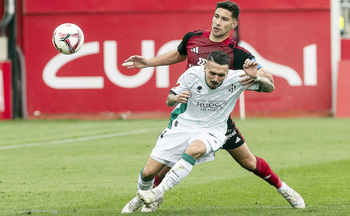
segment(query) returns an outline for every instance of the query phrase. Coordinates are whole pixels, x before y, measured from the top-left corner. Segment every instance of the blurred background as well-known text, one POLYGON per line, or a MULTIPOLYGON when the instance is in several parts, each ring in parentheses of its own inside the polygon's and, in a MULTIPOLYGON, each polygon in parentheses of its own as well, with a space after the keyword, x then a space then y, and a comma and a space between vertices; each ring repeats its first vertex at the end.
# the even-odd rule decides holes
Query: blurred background
MULTIPOLYGON (((0 119, 73 118, 95 118, 99 119, 120 118, 166 118, 172 109, 165 106, 167 93, 187 67, 185 62, 174 65, 143 69, 128 69, 120 65, 130 56, 138 54, 149 58, 176 48, 186 32, 198 29, 210 30, 211 23, 217 0, 185 0, 171 1, 157 0, 99 1, 95 0, 57 1, 29 0, 0 0, 1 33, 0 44, 0 119), (85 41, 83 47, 78 53, 68 56, 58 53, 52 44, 52 34, 56 27, 64 23, 74 23, 84 31, 85 41)), ((350 78, 350 0, 312 0, 308 1, 296 0, 245 1, 236 0, 241 9, 238 31, 232 33, 242 46, 251 52, 265 69, 274 75, 276 90, 271 94, 261 94, 254 92, 245 92, 244 107, 247 116, 317 116, 350 117, 350 100, 348 82, 350 78)), ((232 116, 239 116, 240 107, 236 106, 232 116)))

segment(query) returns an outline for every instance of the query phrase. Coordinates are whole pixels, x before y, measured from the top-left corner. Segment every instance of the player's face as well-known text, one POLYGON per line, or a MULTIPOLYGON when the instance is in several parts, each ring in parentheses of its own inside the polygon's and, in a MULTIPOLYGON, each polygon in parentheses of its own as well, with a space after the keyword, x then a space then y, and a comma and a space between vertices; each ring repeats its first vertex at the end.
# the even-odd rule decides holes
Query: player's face
POLYGON ((206 75, 206 82, 208 86, 212 89, 215 89, 222 84, 222 83, 226 77, 228 72, 228 65, 220 65, 216 63, 208 60, 204 68, 204 71, 206 75))
POLYGON ((210 39, 215 41, 220 42, 226 39, 229 35, 230 31, 238 25, 238 21, 230 16, 233 14, 228 10, 221 8, 217 8, 214 14, 214 16, 212 22, 211 37, 210 39))

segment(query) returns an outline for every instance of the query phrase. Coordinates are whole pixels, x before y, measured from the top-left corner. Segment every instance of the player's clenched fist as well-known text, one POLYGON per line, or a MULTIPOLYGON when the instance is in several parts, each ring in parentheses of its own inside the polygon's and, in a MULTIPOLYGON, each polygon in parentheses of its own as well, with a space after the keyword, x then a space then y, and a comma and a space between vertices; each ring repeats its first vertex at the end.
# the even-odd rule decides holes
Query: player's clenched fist
POLYGON ((176 95, 177 99, 177 102, 180 103, 187 103, 188 98, 190 97, 191 93, 190 91, 184 91, 186 92, 182 92, 178 95, 176 95))
POLYGON ((189 97, 190 99, 191 92, 189 91, 184 91, 179 94, 175 95, 176 94, 170 94, 168 95, 166 103, 168 107, 172 107, 177 105, 179 103, 187 103, 188 99, 189 97))

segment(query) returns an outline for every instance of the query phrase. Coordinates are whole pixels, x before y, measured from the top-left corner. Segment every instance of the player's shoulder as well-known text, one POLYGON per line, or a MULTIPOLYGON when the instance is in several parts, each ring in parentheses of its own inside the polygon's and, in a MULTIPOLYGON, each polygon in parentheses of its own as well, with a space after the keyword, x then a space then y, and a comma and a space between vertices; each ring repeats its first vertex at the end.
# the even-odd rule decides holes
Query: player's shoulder
POLYGON ((234 40, 231 38, 229 38, 229 45, 232 49, 233 48, 238 46, 238 42, 234 40))
POLYGON ((204 66, 194 66, 189 68, 182 74, 188 78, 193 79, 195 79, 202 76, 200 75, 203 75, 204 71, 204 66))
POLYGON ((232 70, 230 69, 227 75, 227 79, 232 80, 238 80, 240 79, 240 75, 245 74, 244 70, 239 69, 237 70, 232 70))
POLYGON ((204 72, 204 66, 200 65, 201 66, 194 66, 187 69, 185 73, 189 74, 188 75, 192 74, 194 75, 203 74, 204 72))
POLYGON ((203 30, 197 29, 199 30, 194 30, 186 33, 184 37, 190 39, 188 38, 192 38, 194 36, 200 36, 202 35, 207 31, 203 30))
POLYGON ((202 80, 204 76, 204 66, 195 66, 188 68, 181 76, 181 78, 182 80, 190 85, 193 83, 199 81, 197 80, 202 80))
POLYGON ((235 53, 239 52, 240 54, 240 52, 248 54, 250 54, 250 52, 246 49, 238 44, 236 41, 232 40, 231 40, 229 44, 230 48, 234 50, 235 53))

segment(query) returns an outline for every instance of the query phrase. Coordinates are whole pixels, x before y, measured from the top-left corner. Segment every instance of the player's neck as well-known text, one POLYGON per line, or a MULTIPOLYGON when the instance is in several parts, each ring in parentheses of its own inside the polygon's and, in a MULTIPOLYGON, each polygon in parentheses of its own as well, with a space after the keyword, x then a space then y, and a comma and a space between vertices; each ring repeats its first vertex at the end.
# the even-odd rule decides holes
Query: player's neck
POLYGON ((215 37, 211 32, 209 38, 212 42, 221 42, 225 40, 229 37, 229 34, 224 35, 220 37, 215 37))

